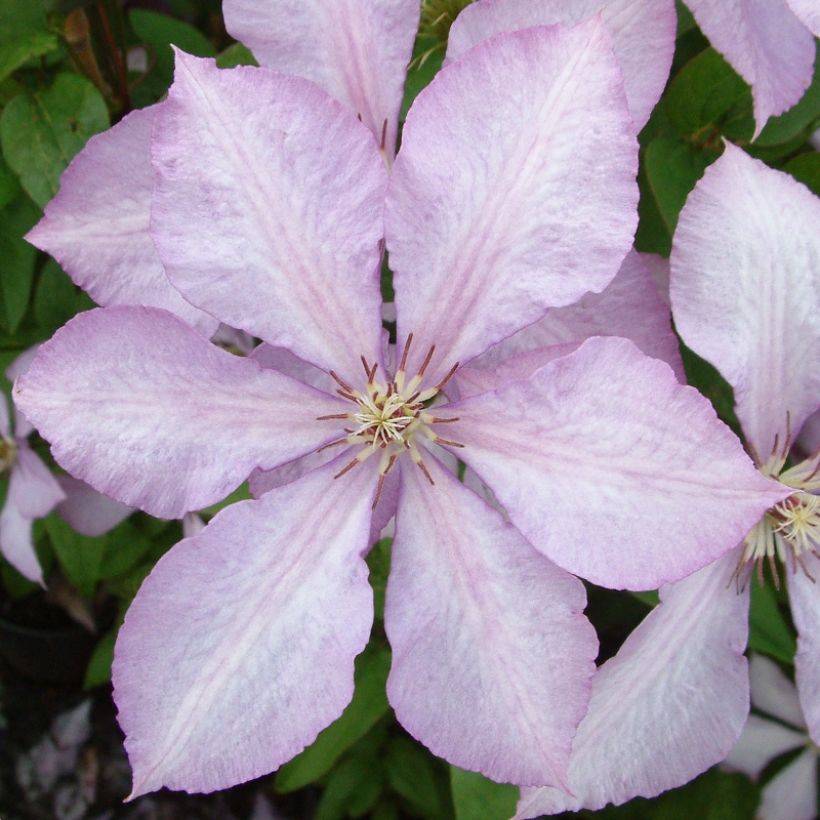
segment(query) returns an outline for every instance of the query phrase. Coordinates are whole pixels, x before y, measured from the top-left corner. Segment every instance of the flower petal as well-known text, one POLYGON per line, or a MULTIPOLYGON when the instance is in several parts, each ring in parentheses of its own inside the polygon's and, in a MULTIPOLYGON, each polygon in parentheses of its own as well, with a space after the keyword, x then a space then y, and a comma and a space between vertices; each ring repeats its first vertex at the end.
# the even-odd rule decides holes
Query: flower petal
POLYGON ((748 719, 740 738, 725 760, 726 766, 740 771, 752 778, 757 778, 769 762, 783 753, 800 747, 805 744, 805 737, 798 732, 752 714, 748 719))
POLYGON ((378 361, 381 349, 380 244, 383 234, 382 212, 387 176, 373 138, 351 113, 309 81, 258 68, 217 69, 213 63, 178 52, 175 81, 158 115, 153 148, 156 183, 150 228, 171 282, 191 301, 231 325, 289 350, 316 365, 358 376, 362 371, 359 356, 378 361))
POLYGON ((312 80, 352 109, 381 143, 384 134, 386 151, 392 157, 396 143, 397 127, 407 65, 410 61, 419 20, 420 6, 418 0, 338 0, 328 3, 299 0, 225 0, 223 7, 227 30, 251 49, 261 65, 312 80))
POLYGON ((572 737, 585 709, 597 645, 593 629, 581 613, 586 603, 583 585, 534 551, 516 529, 428 456, 435 487, 408 461, 402 465, 402 485, 386 600, 385 626, 394 656, 387 687, 388 698, 403 726, 436 754, 457 765, 505 782, 564 784, 572 737))
POLYGON ((687 575, 735 547, 768 507, 790 494, 790 489, 762 477, 743 451, 737 438, 717 417, 710 403, 691 387, 679 385, 668 365, 643 355, 630 341, 616 338, 592 338, 573 353, 541 368, 529 380, 512 383, 445 408, 461 420, 448 426, 448 436, 466 445, 458 454, 491 487, 513 522, 535 547, 565 569, 603 586, 649 590, 687 575))
POLYGON ((818 784, 817 765, 818 760, 817 751, 807 749, 793 762, 778 773, 763 789, 761 802, 755 816, 761 820, 817 820, 818 784))
POLYGON ((24 442, 18 442, 18 449, 16 461, 11 471, 8 490, 8 499, 20 512, 22 516, 32 519, 44 517, 60 502, 65 499, 65 494, 56 478, 37 455, 24 442))
POLYGON ((676 26, 676 12, 673 0, 551 0, 483 0, 468 5, 455 21, 450 31, 447 54, 447 59, 458 59, 468 48, 500 32, 518 30, 534 26, 558 24, 574 24, 588 19, 599 12, 612 38, 614 51, 623 72, 626 95, 637 129, 642 128, 660 97, 668 78, 675 46, 676 26))
POLYGON ((91 138, 84 149, 75 157, 61 178, 59 194, 46 206, 44 218, 27 234, 26 239, 55 258, 77 284, 100 305, 128 304, 161 307, 175 313, 205 334, 210 335, 218 327, 218 320, 194 307, 169 283, 155 249, 149 230, 153 177, 150 154, 152 128, 158 105, 131 112, 112 128, 91 138))
POLYGON ((816 285, 820 271, 820 200, 787 174, 772 169, 728 143, 722 157, 709 167, 683 207, 673 244, 671 294, 676 327, 688 346, 715 365, 734 388, 738 416, 746 436, 762 463, 768 458, 778 435, 780 447, 784 444, 788 418, 795 433, 820 402, 820 288, 816 285))
POLYGON ((795 669, 797 688, 802 708, 811 739, 820 746, 820 559, 810 555, 804 555, 803 560, 814 580, 813 581, 800 570, 789 575, 789 597, 792 615, 798 634, 798 648, 795 658, 795 669))
POLYGON ((0 550, 2 554, 17 571, 32 582, 44 585, 42 571, 34 546, 32 534, 32 528, 33 520, 22 515, 18 507, 7 499, 0 513, 0 550))
POLYGON ((632 250, 625 259, 615 279, 599 294, 587 294, 573 305, 548 311, 545 317, 492 347, 474 361, 474 367, 491 367, 516 354, 542 347, 570 343, 579 343, 592 336, 617 336, 631 339, 645 354, 666 362, 672 367, 680 381, 686 381, 677 341, 672 328, 670 311, 662 299, 642 255, 632 250))
POLYGON ((254 467, 270 468, 296 458, 334 436, 315 416, 339 411, 343 402, 212 345, 174 315, 157 309, 122 306, 95 310, 77 316, 42 346, 29 372, 15 383, 16 401, 53 447, 54 456, 65 469, 107 495, 162 517, 175 517, 218 501, 246 479, 254 467))
POLYGON ((0 395, 0 438, 10 439, 12 433, 10 425, 10 420, 7 401, 5 395, 0 395))
POLYGON ((65 500, 59 504, 57 510, 60 516, 75 530, 84 536, 97 537, 106 533, 118 525, 134 512, 133 508, 98 492, 85 482, 66 474, 59 476, 59 482, 65 494, 65 500))
POLYGON ((799 702, 795 685, 788 679, 775 662, 764 656, 755 653, 752 658, 750 664, 751 695, 753 707, 795 727, 805 727, 805 721, 799 702))
POLYGON ((820 37, 820 7, 815 0, 787 0, 789 6, 793 12, 810 31, 816 37, 820 37))
POLYGON ((748 631, 748 591, 738 594, 732 585, 727 589, 738 556, 734 553, 681 581, 661 590, 661 602, 628 638, 617 654, 601 667, 595 677, 589 710, 576 735, 569 771, 574 798, 553 788, 523 790, 516 817, 520 820, 584 807, 597 810, 609 802, 619 805, 636 796, 650 797, 684 783, 725 757, 740 734, 749 710, 747 662, 743 655, 748 631))
POLYGON ((417 98, 407 118, 386 204, 387 245, 394 270, 400 345, 411 331, 416 335, 409 373, 435 342, 437 349, 428 373, 433 382, 459 359, 463 364, 496 342, 540 318, 547 308, 571 304, 587 291, 600 291, 612 280, 631 245, 636 222, 636 140, 623 95, 620 72, 603 25, 597 19, 573 28, 540 28, 499 35, 443 69, 417 98))
POLYGON ((815 54, 814 38, 794 14, 785 0, 687 0, 687 5, 692 12, 699 26, 711 43, 752 87, 757 136, 770 117, 780 114, 797 103, 811 84, 815 54))
POLYGON ((377 479, 370 464, 335 482, 332 477, 338 465, 329 465, 258 500, 244 501, 226 508, 197 536, 182 541, 161 559, 144 583, 127 614, 116 643, 113 673, 115 697, 134 775, 132 797, 165 786, 206 793, 268 773, 309 745, 323 727, 339 716, 353 694, 353 660, 367 642, 373 616, 372 595, 362 554, 370 522, 370 506, 377 479))

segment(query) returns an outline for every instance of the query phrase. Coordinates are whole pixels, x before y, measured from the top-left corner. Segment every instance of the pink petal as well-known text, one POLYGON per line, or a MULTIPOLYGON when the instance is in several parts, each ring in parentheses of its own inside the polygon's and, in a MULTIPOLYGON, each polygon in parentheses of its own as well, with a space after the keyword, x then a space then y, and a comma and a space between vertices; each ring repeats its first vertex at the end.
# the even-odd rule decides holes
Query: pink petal
POLYGON ((85 482, 66 474, 59 476, 59 482, 66 496, 57 508, 59 515, 75 530, 84 536, 96 537, 105 534, 122 522, 133 512, 133 508, 98 492, 85 482))
POLYGON ((671 306, 670 293, 670 264, 668 258, 652 253, 639 253, 640 257, 649 271, 656 285, 659 295, 667 307, 671 306))
POLYGON ((757 709, 795 727, 806 727, 795 686, 785 675, 775 662, 764 656, 755 653, 750 662, 750 673, 752 705, 757 709))
POLYGON ((0 438, 10 439, 12 435, 8 410, 8 406, 6 401, 5 394, 0 397, 0 438))
POLYGON ((134 775, 132 797, 165 786, 193 792, 212 792, 272 771, 311 743, 321 729, 340 715, 353 693, 353 659, 366 645, 374 612, 363 553, 376 477, 369 464, 334 482, 335 463, 258 500, 244 501, 224 509, 198 536, 182 541, 161 559, 134 599, 117 639, 113 670, 115 697, 134 775))
POLYGON ((298 380, 310 386, 326 392, 334 393, 338 385, 327 372, 301 359, 285 348, 262 343, 255 348, 251 354, 251 358, 259 363, 263 368, 275 370, 294 379, 298 380))
POLYGON ((312 80, 353 110, 381 143, 384 131, 386 149, 391 158, 395 148, 399 110, 402 100, 406 68, 411 59, 420 10, 419 0, 335 0, 331 2, 305 2, 301 0, 225 0, 223 7, 227 30, 251 49, 261 65, 312 80))
POLYGON ((540 318, 547 308, 571 304, 588 291, 601 291, 612 280, 631 244, 636 222, 636 145, 633 126, 625 105, 620 74, 603 25, 595 20, 571 29, 541 28, 500 35, 474 48, 460 60, 446 67, 416 99, 406 122, 386 205, 387 244, 395 280, 400 344, 410 331, 416 335, 409 373, 434 342, 437 347, 429 372, 432 383, 459 359, 463 364, 496 342, 540 318))
POLYGON ((150 159, 151 131, 158 105, 132 112, 112 128, 92 138, 64 172, 57 196, 47 205, 43 219, 27 234, 28 241, 54 257, 78 285, 85 289, 94 300, 101 305, 126 304, 161 307, 175 313, 208 336, 217 329, 218 321, 187 302, 169 282, 155 249, 149 230, 153 176, 150 159))
POLYGON ((474 366, 491 367, 513 355, 546 346, 581 342, 592 336, 618 336, 631 339, 645 354, 667 362, 673 369, 680 381, 685 381, 678 343, 672 328, 670 310, 662 299, 642 255, 632 250, 627 256, 614 280, 599 294, 587 294, 573 305, 549 311, 545 317, 492 347, 474 361, 474 366))
POLYGON ((15 383, 16 400, 52 446, 54 456, 65 469, 107 495, 162 517, 177 517, 220 500, 247 478, 254 467, 270 468, 304 454, 335 435, 315 416, 339 411, 343 402, 212 345, 174 315, 157 309, 122 306, 95 310, 77 316, 43 346, 29 372, 15 383))
POLYGON ((650 589, 689 574, 736 546, 769 506, 791 493, 788 488, 764 478, 752 465, 733 433, 718 419, 710 403, 692 388, 680 385, 668 365, 643 355, 626 339, 592 338, 573 353, 541 368, 527 381, 511 382, 494 392, 481 394, 446 408, 461 420, 448 426, 448 436, 466 445, 458 454, 491 487, 513 522, 534 546, 565 569, 603 586, 650 589))
POLYGON ((738 770, 753 778, 757 778, 768 763, 783 753, 800 747, 805 744, 805 736, 781 725, 754 715, 750 715, 739 740, 729 753, 725 761, 727 767, 738 770))
POLYGON ((22 516, 31 519, 44 517, 60 502, 65 498, 65 494, 56 478, 37 455, 25 443, 19 442, 16 462, 12 468, 8 490, 8 501, 16 507, 22 516))
POLYGON ((816 750, 807 749, 793 762, 778 773, 766 786, 763 790, 761 803, 755 816, 761 820, 817 820, 818 780, 817 772, 818 758, 816 750))
POLYGON ((22 515, 19 508, 8 499, 0 512, 0 552, 18 572, 31 581, 44 585, 42 571, 34 546, 32 535, 32 528, 33 520, 22 515))
POLYGON ((717 367, 734 388, 738 416, 746 436, 762 463, 773 450, 776 435, 782 447, 788 425, 795 433, 820 402, 820 370, 816 353, 820 346, 820 288, 816 287, 820 269, 820 200, 789 175, 769 168, 729 143, 722 157, 709 167, 684 206, 675 235, 672 257, 671 295, 676 326, 686 344, 717 367))
POLYGON ((817 411, 808 418, 801 429, 800 434, 795 444, 795 449, 800 460, 807 458, 820 451, 820 411, 817 411))
POLYGON ((594 632, 582 614, 586 601, 582 585, 534 551, 511 525, 429 456, 428 466, 436 483, 433 488, 411 462, 402 465, 402 486, 386 601, 385 626, 394 656, 388 684, 388 697, 400 722, 412 735, 452 763, 504 782, 564 784, 572 737, 584 711, 597 648, 594 632))
POLYGON ((380 358, 381 336, 379 273, 383 229, 382 210, 387 177, 384 165, 371 136, 352 114, 309 81, 258 68, 217 69, 213 63, 178 52, 175 81, 157 119, 153 149, 156 184, 152 213, 152 232, 169 277, 188 299, 232 326, 280 346, 325 369, 333 368, 350 378, 363 372, 359 357, 364 354, 371 362, 380 358))
POLYGON ((447 58, 458 59, 468 48, 498 33, 542 25, 579 23, 599 13, 612 38, 614 51, 623 72, 626 95, 637 129, 642 128, 660 97, 668 78, 675 46, 676 26, 676 13, 673 0, 561 0, 483 0, 467 6, 457 18, 450 31, 447 58))
POLYGON ((661 590, 661 602, 629 637, 615 657, 606 662, 595 676, 589 710, 576 735, 569 771, 573 797, 553 788, 523 790, 516 817, 520 820, 584 807, 597 810, 609 802, 619 805, 636 796, 651 797, 686 782, 724 758, 740 734, 749 710, 747 663, 743 656, 748 630, 748 592, 737 594, 733 585, 727 588, 738 558, 734 552, 688 578, 661 590))
POLYGON ((704 34, 729 63, 752 87, 757 136, 770 117, 780 114, 797 103, 811 84, 815 54, 814 38, 791 10, 786 0, 688 0, 687 4, 704 34))
MULTIPOLYGON (((35 344, 16 357, 8 367, 5 372, 6 378, 13 383, 17 378, 25 373, 36 356, 40 344, 35 344)), ((13 402, 14 416, 14 435, 19 440, 26 438, 34 429, 17 406, 13 402)))
POLYGON ((792 615, 798 634, 798 646, 795 661, 796 682, 801 705, 811 738, 816 744, 820 745, 820 559, 807 554, 802 558, 814 580, 809 579, 801 570, 789 575, 789 597, 792 615))
POLYGON ((820 37, 820 5, 818 5, 817 0, 786 0, 792 11, 811 32, 816 37, 820 37))

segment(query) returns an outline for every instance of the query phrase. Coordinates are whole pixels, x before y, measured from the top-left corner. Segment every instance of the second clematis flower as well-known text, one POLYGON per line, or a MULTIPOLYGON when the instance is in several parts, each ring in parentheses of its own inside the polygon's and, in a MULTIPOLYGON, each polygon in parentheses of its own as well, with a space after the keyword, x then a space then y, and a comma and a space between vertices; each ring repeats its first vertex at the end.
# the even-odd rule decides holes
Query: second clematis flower
POLYGON ((301 751, 352 698, 354 659, 368 641, 374 610, 365 561, 374 509, 385 503, 384 483, 398 474, 400 486, 384 624, 394 654, 387 696, 408 732, 449 761, 506 782, 565 786, 572 736, 587 707, 598 642, 584 615, 585 593, 575 574, 615 587, 647 588, 685 576, 730 550, 762 513, 791 492, 759 474, 705 399, 625 339, 592 338, 569 354, 478 394, 449 404, 445 395, 457 368, 553 309, 607 288, 629 250, 636 221, 636 142, 617 63, 599 20, 570 29, 538 28, 497 36, 443 70, 413 104, 389 182, 376 138, 352 113, 309 81, 254 67, 221 72, 210 62, 178 54, 175 82, 153 125, 152 235, 169 280, 196 307, 265 340, 295 372, 323 371, 325 390, 219 349, 180 319, 158 308, 114 306, 79 315, 45 345, 15 394, 66 469, 104 493, 160 516, 175 516, 221 499, 256 468, 271 471, 324 447, 341 454, 254 499, 231 506, 161 559, 136 596, 118 636, 112 677, 137 795, 163 786, 209 792, 268 772, 301 751), (398 330, 396 364, 390 368, 382 329, 379 278, 384 236, 394 275, 398 330), (506 517, 458 481, 440 447, 462 459, 493 489, 506 517))

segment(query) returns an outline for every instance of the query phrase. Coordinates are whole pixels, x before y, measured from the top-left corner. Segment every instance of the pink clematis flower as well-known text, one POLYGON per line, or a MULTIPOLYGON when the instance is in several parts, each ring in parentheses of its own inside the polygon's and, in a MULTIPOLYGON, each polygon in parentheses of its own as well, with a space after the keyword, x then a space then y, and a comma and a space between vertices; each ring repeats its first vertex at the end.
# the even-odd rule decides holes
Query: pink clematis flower
POLYGON ((341 454, 254 499, 231 506, 161 559, 135 599, 118 637, 114 666, 115 695, 132 765, 135 795, 161 786, 209 792, 268 772, 296 754, 342 711, 352 695, 354 658, 367 643, 374 610, 364 560, 375 510, 391 476, 399 476, 399 496, 384 624, 394 653, 387 694, 401 724, 439 756, 502 781, 565 785, 572 736, 586 708, 596 646, 577 574, 614 587, 647 588, 685 576, 730 550, 762 513, 791 492, 759 474, 704 398, 624 338, 591 338, 568 355, 476 395, 449 404, 445 395, 458 368, 522 328, 612 282, 630 246, 636 220, 636 144, 618 67, 603 27, 595 20, 572 29, 538 28, 497 36, 440 72, 409 113, 390 182, 376 141, 354 114, 309 81, 262 69, 217 70, 212 62, 179 54, 175 82, 154 123, 152 235, 168 278, 192 304, 267 342, 289 373, 225 353, 169 312, 149 307, 106 307, 76 317, 47 344, 15 393, 67 470, 117 499, 161 516, 175 516, 221 499, 254 469, 272 470, 321 449, 341 454), (399 361, 386 369, 378 274, 384 235, 395 277, 399 361), (494 491, 505 517, 457 480, 437 454, 440 447, 462 458, 494 491), (325 381, 318 387, 294 377, 313 368, 325 381))
POLYGON ((743 772, 756 780, 770 761, 791 750, 801 750, 799 755, 782 769, 762 789, 762 799, 755 816, 761 820, 815 820, 817 815, 819 750, 809 737, 795 687, 774 662, 761 655, 755 655, 750 659, 751 703, 759 711, 772 717, 766 718, 753 714, 749 716, 740 738, 726 759, 726 767, 743 772))
MULTIPOLYGON (((26 578, 40 584, 44 583, 41 568, 33 545, 32 528, 34 520, 46 516, 65 496, 57 480, 30 447, 27 440, 33 429, 23 414, 19 410, 15 413, 13 425, 9 415, 5 397, 0 396, 0 475, 7 473, 9 478, 7 494, 0 515, 0 552, 26 578)), ((7 370, 6 377, 13 380, 26 371, 36 350, 32 349, 20 355, 7 370)))
POLYGON ((635 796, 649 797, 686 782, 726 756, 742 730, 749 708, 747 663, 743 655, 748 635, 748 579, 754 568, 771 567, 774 582, 786 574, 793 617, 799 634, 796 679, 805 718, 815 743, 820 736, 820 537, 819 454, 784 468, 792 437, 820 404, 820 244, 816 228, 820 218, 820 202, 802 184, 746 155, 741 149, 727 145, 723 156, 708 169, 684 206, 673 243, 671 294, 677 329, 691 348, 714 364, 734 387, 737 413, 761 474, 779 481, 792 493, 765 513, 734 552, 688 578, 661 590, 661 602, 595 677, 589 711, 575 739, 569 781, 575 795, 571 798, 556 789, 525 789, 518 811, 521 818, 623 802, 635 796))
POLYGON ((686 4, 691 10, 700 28, 712 44, 752 88, 757 137, 769 118, 780 114, 796 104, 811 84, 815 59, 815 37, 820 36, 820 4, 815 0, 687 0, 686 4))

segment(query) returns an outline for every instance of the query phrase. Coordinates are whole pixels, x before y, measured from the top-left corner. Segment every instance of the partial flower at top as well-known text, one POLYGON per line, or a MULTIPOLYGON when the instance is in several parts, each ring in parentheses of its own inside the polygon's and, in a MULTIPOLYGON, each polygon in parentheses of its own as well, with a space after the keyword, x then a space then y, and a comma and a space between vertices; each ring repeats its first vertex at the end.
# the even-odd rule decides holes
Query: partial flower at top
POLYGON ((820 36, 820 4, 815 0, 685 0, 700 28, 711 43, 752 88, 756 124, 755 137, 759 134, 770 117, 779 115, 796 104, 802 98, 812 81, 815 58, 815 37, 820 36))
POLYGON ((816 820, 818 797, 818 766, 820 751, 808 736, 795 687, 774 662, 761 655, 754 655, 750 660, 751 701, 753 708, 772 717, 766 718, 754 714, 750 715, 739 740, 726 759, 726 767, 742 771, 756 780, 769 762, 785 753, 800 750, 799 754, 763 786, 761 802, 755 814, 759 820, 816 820))
POLYGON ((678 333, 693 350, 714 364, 734 388, 738 417, 761 474, 793 489, 790 496, 771 506, 733 551, 691 577, 661 590, 661 602, 596 676, 589 712, 576 737, 569 771, 574 799, 555 789, 525 790, 519 810, 521 818, 627 801, 637 795, 649 797, 682 784, 724 758, 739 736, 749 710, 747 664, 743 655, 748 635, 749 585, 757 574, 775 584, 787 582, 793 618, 799 634, 795 673, 803 711, 815 743, 820 735, 820 499, 819 452, 796 464, 789 464, 790 442, 820 403, 820 201, 803 185, 729 144, 697 185, 683 209, 672 246, 671 299, 678 333))
MULTIPOLYGON (((34 521, 47 515, 65 496, 57 480, 29 445, 27 440, 33 429, 19 409, 15 412, 13 422, 9 415, 5 396, 0 395, 0 476, 8 474, 8 490, 0 515, 0 552, 26 578, 40 584, 44 583, 41 569, 33 543, 32 528, 34 521)), ((28 368, 34 353, 33 349, 20 355, 7 370, 8 378, 14 380, 28 368)))
POLYGON ((570 354, 459 402, 447 401, 454 374, 490 347, 544 316, 610 284, 629 249, 636 222, 637 143, 606 30, 595 20, 572 29, 538 27, 492 38, 443 70, 413 104, 390 182, 377 143, 354 115, 311 82, 257 67, 220 71, 211 62, 178 53, 175 83, 157 115, 152 148, 156 178, 151 231, 168 277, 190 302, 288 354, 290 375, 220 350, 173 315, 153 308, 113 307, 80 314, 47 343, 15 393, 67 470, 120 500, 161 516, 176 516, 222 499, 255 468, 271 470, 319 449, 340 455, 255 499, 230 506, 161 559, 136 596, 119 635, 112 674, 137 795, 161 786, 209 792, 268 772, 301 751, 350 702, 354 659, 367 642, 374 610, 364 560, 375 508, 391 475, 401 483, 384 622, 394 656, 387 694, 401 724, 439 756, 499 780, 566 787, 571 740, 585 709, 598 643, 583 613, 584 587, 569 572, 615 587, 647 588, 683 577, 727 552, 765 511, 792 491, 760 475, 705 399, 624 338, 590 338, 570 354), (384 236, 395 276, 398 340, 395 367, 386 368, 379 281, 384 236), (504 507, 506 518, 463 485, 436 454, 444 448, 474 469, 504 507), (293 377, 312 368, 325 379, 319 389, 293 377))

